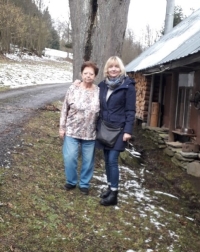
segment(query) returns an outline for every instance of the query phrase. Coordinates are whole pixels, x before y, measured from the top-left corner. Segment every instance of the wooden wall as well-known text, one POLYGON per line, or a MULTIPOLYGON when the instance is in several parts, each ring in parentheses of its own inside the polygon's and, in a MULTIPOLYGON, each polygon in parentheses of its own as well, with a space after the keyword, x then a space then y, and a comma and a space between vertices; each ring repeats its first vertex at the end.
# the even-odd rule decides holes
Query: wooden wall
MULTIPOLYGON (((191 103, 191 107, 190 122, 190 128, 194 129, 194 133, 196 134, 196 141, 199 145, 200 143, 200 110, 195 109, 194 105, 195 104, 191 103)), ((195 73, 194 80, 194 87, 193 91, 192 96, 193 97, 196 91, 200 91, 200 71, 198 71, 195 73)))

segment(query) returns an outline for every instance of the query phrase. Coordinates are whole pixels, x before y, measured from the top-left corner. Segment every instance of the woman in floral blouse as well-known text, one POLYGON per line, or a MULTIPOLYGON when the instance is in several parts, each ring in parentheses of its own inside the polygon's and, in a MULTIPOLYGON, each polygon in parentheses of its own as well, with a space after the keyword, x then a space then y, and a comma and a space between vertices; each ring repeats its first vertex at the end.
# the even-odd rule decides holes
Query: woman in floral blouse
POLYGON ((93 175, 94 163, 94 152, 96 133, 96 124, 99 111, 99 88, 94 83, 95 78, 98 73, 98 67, 92 61, 85 61, 81 67, 81 71, 82 81, 80 85, 71 85, 67 91, 61 112, 59 133, 60 137, 64 139, 63 146, 63 155, 66 179, 65 188, 68 190, 75 189, 77 184, 79 184, 80 191, 84 194, 88 194, 89 192, 90 181, 93 175), (82 161, 80 173, 80 179, 78 183, 77 168, 78 162, 79 146, 80 146, 82 157, 82 161))

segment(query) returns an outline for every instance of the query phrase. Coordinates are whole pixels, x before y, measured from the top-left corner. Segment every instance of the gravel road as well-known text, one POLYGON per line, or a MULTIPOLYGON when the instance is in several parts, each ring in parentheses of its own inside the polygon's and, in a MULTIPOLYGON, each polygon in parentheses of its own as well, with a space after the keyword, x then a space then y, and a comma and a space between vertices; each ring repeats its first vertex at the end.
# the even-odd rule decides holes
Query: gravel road
POLYGON ((15 89, 0 93, 0 167, 10 167, 10 162, 9 157, 10 151, 17 143, 17 136, 19 136, 24 124, 31 116, 35 115, 37 109, 42 107, 47 104, 58 100, 63 99, 67 89, 70 85, 70 83, 66 83, 62 84, 54 84, 40 85, 15 89))

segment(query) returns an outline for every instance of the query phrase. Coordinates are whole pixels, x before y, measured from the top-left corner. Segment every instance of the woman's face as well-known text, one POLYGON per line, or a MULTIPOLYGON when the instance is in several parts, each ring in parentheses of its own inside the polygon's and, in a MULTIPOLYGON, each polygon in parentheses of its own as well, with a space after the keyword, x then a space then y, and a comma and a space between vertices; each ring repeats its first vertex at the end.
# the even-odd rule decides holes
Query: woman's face
POLYGON ((82 81, 85 83, 89 84, 93 84, 95 77, 95 72, 93 68, 91 67, 85 67, 81 75, 82 75, 82 81))
POLYGON ((115 78, 119 76, 121 72, 121 70, 117 62, 113 62, 109 65, 108 70, 108 76, 112 78, 115 78))

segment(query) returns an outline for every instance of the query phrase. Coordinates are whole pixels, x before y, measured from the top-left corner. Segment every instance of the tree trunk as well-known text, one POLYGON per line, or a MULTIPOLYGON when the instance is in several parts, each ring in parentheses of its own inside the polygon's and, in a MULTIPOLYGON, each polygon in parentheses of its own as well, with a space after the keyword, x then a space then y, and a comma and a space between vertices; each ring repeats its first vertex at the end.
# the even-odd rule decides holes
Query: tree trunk
POLYGON ((130 0, 86 0, 82 1, 78 0, 69 0, 70 13, 71 17, 72 30, 73 46, 73 79, 80 78, 80 68, 83 62, 87 60, 91 60, 97 63, 100 70, 96 82, 98 83, 103 77, 103 68, 106 61, 110 56, 116 55, 121 57, 121 53, 123 44, 127 21, 128 11, 130 0))

